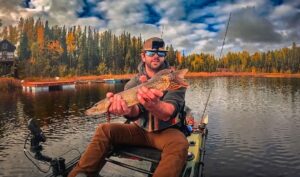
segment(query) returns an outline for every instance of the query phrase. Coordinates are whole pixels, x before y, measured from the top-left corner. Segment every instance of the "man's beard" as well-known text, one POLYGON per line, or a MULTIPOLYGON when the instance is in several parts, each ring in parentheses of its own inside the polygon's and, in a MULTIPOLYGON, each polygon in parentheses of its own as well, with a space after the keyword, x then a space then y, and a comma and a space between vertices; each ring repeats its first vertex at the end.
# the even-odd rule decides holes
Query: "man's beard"
POLYGON ((155 72, 159 71, 163 68, 164 62, 162 62, 157 66, 152 66, 152 62, 148 63, 149 62, 145 62, 145 65, 150 69, 155 72))

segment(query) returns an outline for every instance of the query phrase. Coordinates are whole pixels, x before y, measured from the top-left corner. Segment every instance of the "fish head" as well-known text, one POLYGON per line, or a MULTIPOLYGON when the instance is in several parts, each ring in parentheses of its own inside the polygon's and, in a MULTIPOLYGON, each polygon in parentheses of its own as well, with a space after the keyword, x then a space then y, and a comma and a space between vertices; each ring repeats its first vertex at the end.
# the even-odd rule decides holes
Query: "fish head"
POLYGON ((180 70, 170 71, 172 72, 168 75, 170 75, 170 78, 171 82, 170 83, 169 90, 175 90, 179 88, 183 87, 187 88, 189 84, 188 84, 184 78, 185 75, 188 71, 188 69, 182 69, 180 70))

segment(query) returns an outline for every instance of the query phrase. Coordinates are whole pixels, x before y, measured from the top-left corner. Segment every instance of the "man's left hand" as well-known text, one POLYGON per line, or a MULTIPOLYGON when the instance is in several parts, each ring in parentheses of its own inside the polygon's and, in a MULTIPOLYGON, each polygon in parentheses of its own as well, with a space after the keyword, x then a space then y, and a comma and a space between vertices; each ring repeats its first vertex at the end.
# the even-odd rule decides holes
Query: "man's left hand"
POLYGON ((147 109, 152 109, 160 102, 160 98, 163 96, 163 92, 159 90, 155 89, 149 89, 145 87, 142 87, 138 89, 138 92, 137 97, 139 102, 147 109))

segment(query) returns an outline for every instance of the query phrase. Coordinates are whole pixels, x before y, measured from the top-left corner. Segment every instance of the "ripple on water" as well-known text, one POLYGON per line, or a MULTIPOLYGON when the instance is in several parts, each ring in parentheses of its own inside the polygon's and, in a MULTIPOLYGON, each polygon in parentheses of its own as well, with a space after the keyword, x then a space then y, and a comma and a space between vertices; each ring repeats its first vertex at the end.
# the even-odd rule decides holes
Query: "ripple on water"
MULTIPOLYGON (((213 88, 209 103, 206 112, 209 116, 208 133, 205 161, 205 176, 210 177, 248 177, 265 177, 274 176, 291 177, 300 175, 300 115, 300 91, 299 80, 257 78, 215 77, 217 78, 202 78, 189 80, 190 86, 186 94, 186 104, 190 106, 194 114, 199 118, 202 114, 210 88, 213 88)), ((37 118, 48 139, 46 143, 44 152, 52 156, 60 155, 64 151, 75 148, 83 152, 98 124, 104 121, 106 117, 84 117, 84 111, 100 99, 105 97, 107 91, 118 92, 117 87, 106 87, 97 85, 89 87, 79 86, 75 92, 52 92, 36 95, 20 95, 18 103, 11 101, 5 101, 13 104, 6 110, 0 113, 0 176, 30 176, 35 177, 43 175, 24 157, 22 141, 28 133, 26 126, 28 118, 37 118), (10 160, 17 159, 17 161, 10 160)), ((66 155, 66 159, 70 159, 79 153, 74 151, 66 155)), ((6 99, 10 100, 9 95, 6 99)))

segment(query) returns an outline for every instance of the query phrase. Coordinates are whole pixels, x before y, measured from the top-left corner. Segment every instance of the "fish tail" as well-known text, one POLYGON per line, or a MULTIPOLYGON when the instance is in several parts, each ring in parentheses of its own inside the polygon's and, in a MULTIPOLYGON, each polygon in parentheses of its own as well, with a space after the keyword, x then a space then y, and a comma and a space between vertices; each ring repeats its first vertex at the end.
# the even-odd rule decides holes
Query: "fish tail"
POLYGON ((89 116, 95 115, 99 115, 107 112, 110 105, 110 101, 109 103, 108 99, 105 99, 97 103, 92 107, 89 109, 85 111, 85 114, 89 116))
POLYGON ((188 84, 184 83, 171 82, 171 83, 168 89, 171 90, 176 90, 182 87, 183 87, 187 88, 188 86, 188 84))

